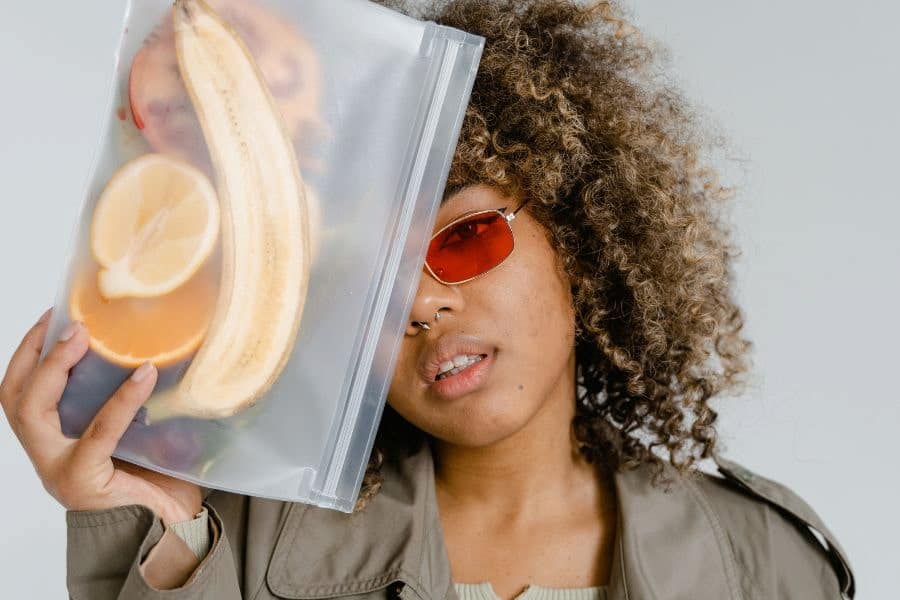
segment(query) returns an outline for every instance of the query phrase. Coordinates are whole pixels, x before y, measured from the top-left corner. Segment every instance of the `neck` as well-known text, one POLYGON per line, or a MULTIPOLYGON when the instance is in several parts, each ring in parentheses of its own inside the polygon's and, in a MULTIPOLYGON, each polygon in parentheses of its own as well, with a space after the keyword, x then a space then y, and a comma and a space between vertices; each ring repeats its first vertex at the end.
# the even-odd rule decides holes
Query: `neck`
POLYGON ((435 459, 435 482, 442 504, 461 509, 471 507, 484 514, 502 515, 507 520, 526 515, 537 516, 564 504, 563 497, 578 490, 596 489, 596 468, 586 462, 577 450, 571 430, 572 419, 575 415, 575 362, 573 353, 567 367, 539 410, 527 424, 512 435, 487 446, 469 447, 450 444, 436 439, 432 440, 435 459))

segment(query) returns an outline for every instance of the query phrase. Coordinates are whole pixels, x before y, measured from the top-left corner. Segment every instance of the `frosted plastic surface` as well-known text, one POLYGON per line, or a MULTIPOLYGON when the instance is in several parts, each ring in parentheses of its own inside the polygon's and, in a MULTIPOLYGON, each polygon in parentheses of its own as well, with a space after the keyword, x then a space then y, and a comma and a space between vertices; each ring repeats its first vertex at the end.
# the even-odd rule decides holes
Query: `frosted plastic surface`
MULTIPOLYGON (((410 18, 361 0, 271 0, 252 3, 254 8, 286 25, 307 43, 318 66, 318 76, 302 71, 311 109, 283 117, 295 128, 297 154, 303 178, 318 198, 321 209, 320 244, 314 261, 299 333, 285 369, 261 400, 230 418, 219 419, 179 417, 149 424, 133 421, 114 456, 211 487, 253 495, 315 504, 345 511, 352 509, 370 452, 446 178, 483 45, 483 38, 410 18)), ((70 299, 75 281, 91 267, 90 228, 97 200, 115 170, 130 160, 148 152, 172 150, 154 146, 136 125, 129 97, 129 76, 134 58, 153 31, 171 15, 171 2, 161 0, 129 1, 116 61, 107 122, 72 238, 66 278, 60 283, 48 337, 52 343, 71 320, 70 299)), ((59 408, 65 435, 78 437, 102 404, 131 373, 91 349, 72 371, 59 408)), ((177 383, 191 362, 190 358, 161 370, 156 391, 177 383)), ((261 32, 265 52, 278 52, 279 36, 261 32)), ((258 42, 243 23, 245 43, 253 50, 258 42)), ((158 107, 165 107, 165 90, 161 88, 158 107)), ((166 321, 152 324, 165 329, 166 321)))

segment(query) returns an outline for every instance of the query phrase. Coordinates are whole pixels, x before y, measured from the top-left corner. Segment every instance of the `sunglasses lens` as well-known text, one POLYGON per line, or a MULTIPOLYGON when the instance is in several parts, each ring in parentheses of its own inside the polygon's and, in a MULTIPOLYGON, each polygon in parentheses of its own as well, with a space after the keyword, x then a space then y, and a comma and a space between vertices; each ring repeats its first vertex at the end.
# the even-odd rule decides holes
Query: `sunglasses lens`
POLYGON ((446 228, 431 241, 426 258, 427 264, 438 278, 447 283, 453 283, 472 278, 497 266, 513 251, 513 235, 506 219, 498 211, 472 215, 453 224, 446 228))

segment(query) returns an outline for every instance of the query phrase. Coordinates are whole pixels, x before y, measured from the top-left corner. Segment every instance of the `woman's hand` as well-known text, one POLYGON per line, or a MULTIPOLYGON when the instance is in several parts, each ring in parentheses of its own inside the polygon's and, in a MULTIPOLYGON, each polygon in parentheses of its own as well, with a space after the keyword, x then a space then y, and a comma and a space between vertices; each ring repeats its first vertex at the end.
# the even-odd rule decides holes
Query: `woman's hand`
POLYGON ((79 439, 67 438, 62 432, 57 407, 68 379, 68 372, 82 357, 88 349, 89 336, 84 324, 73 323, 38 366, 38 361, 47 332, 50 310, 25 336, 12 358, 0 386, 0 403, 12 428, 32 462, 46 490, 66 508, 72 510, 96 510, 131 504, 144 504, 161 517, 165 525, 192 518, 201 510, 202 494, 199 486, 112 458, 112 453, 137 412, 153 391, 157 378, 156 368, 149 364, 136 370, 105 403, 79 439))

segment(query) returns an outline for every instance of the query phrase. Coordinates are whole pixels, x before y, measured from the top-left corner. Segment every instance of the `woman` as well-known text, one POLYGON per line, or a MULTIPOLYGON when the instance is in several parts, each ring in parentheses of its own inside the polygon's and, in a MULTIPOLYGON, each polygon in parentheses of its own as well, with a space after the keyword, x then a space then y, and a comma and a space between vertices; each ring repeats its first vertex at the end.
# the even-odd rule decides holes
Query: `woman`
POLYGON ((87 350, 88 333, 77 324, 36 368, 47 319, 30 330, 9 365, 0 396, 5 412, 49 492, 69 510, 68 587, 72 598, 319 598, 328 597, 479 598, 822 598, 853 597, 854 581, 845 553, 811 508, 787 488, 746 471, 716 453, 714 395, 739 387, 750 343, 741 337, 742 314, 732 297, 731 261, 736 254, 718 211, 728 192, 699 160, 705 144, 683 98, 647 77, 654 57, 609 1, 583 6, 563 0, 455 0, 417 15, 484 36, 487 43, 388 398, 388 404, 354 514, 209 490, 110 459, 117 441, 157 382, 153 366, 141 367, 106 404, 80 441, 62 438, 55 409, 69 370, 87 350), (713 458, 722 477, 702 473, 696 462, 713 458))

